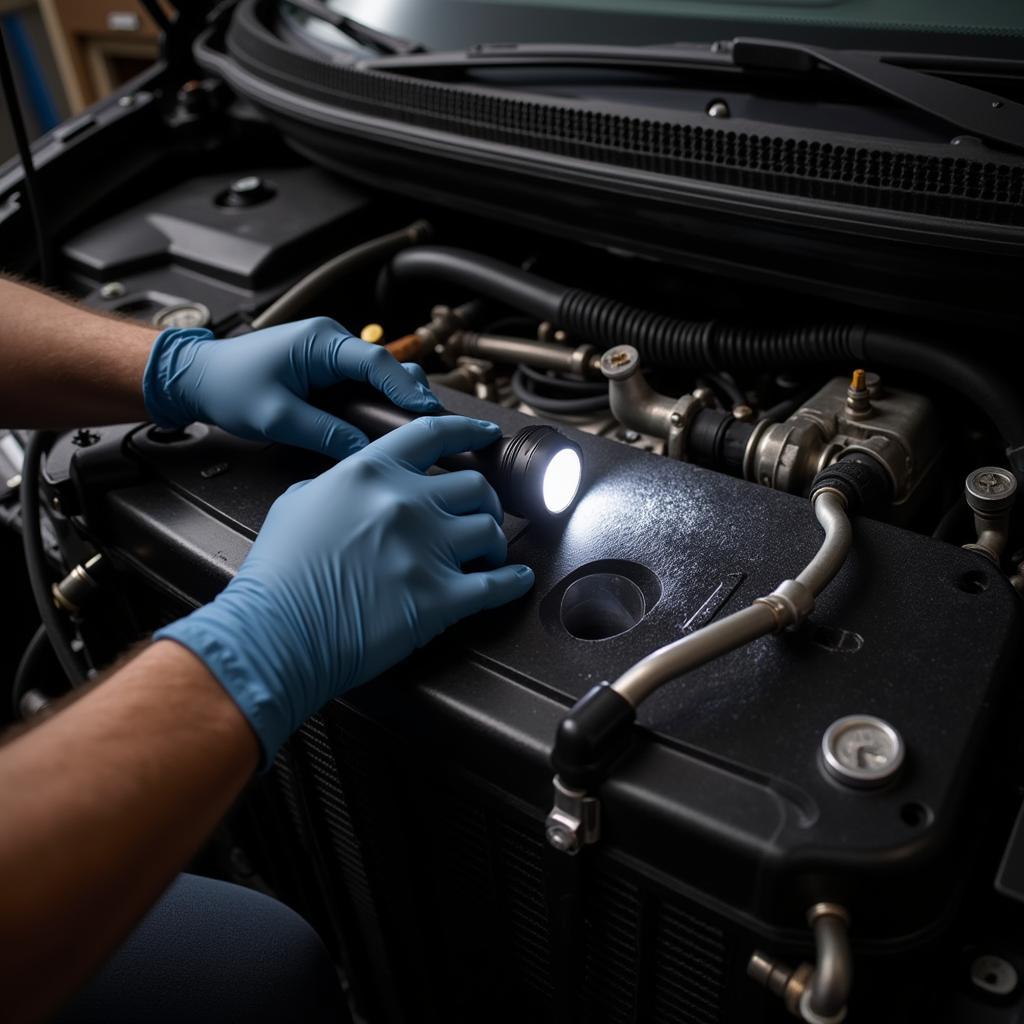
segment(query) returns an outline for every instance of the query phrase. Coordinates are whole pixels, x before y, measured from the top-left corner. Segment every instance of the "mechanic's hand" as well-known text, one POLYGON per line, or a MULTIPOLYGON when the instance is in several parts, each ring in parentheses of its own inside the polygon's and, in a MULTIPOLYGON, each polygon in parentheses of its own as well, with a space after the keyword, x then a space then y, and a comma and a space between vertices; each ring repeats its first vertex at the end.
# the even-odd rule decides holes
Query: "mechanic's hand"
POLYGON ((414 364, 400 365, 384 348, 362 342, 330 318, 319 317, 266 329, 230 339, 216 340, 208 329, 169 329, 158 335, 143 376, 143 395, 151 418, 159 427, 172 428, 195 422, 211 423, 246 439, 276 441, 319 451, 340 460, 365 446, 369 440, 359 429, 307 403, 308 393, 346 379, 369 382, 400 407, 420 414, 440 411, 441 404, 429 390, 423 370, 414 364))
POLYGON ((494 566, 506 560, 507 542, 499 526, 503 516, 497 496, 482 476, 470 470, 428 476, 423 472, 444 455, 482 448, 498 439, 501 430, 493 424, 457 416, 423 417, 390 433, 315 479, 292 486, 272 507, 263 528, 237 576, 214 602, 156 633, 155 639, 171 638, 193 651, 219 680, 249 720, 262 745, 264 767, 272 761, 280 744, 308 717, 333 697, 374 677, 465 616, 506 603, 528 592, 534 581, 533 570, 520 564, 464 574, 460 566, 481 557, 494 566))

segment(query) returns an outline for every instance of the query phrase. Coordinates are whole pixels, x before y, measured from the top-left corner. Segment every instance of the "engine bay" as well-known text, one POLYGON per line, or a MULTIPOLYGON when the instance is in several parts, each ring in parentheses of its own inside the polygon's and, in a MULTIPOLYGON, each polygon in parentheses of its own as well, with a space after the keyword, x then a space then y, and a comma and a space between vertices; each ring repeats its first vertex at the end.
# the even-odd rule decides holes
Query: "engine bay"
MULTIPOLYGON (((208 327, 222 338, 309 316, 329 317, 405 362, 421 363, 447 410, 497 422, 508 437, 548 424, 580 455, 581 480, 544 476, 545 509, 505 517, 510 556, 534 568, 537 587, 522 601, 458 626, 367 688, 324 707, 255 783, 217 836, 215 858, 229 878, 270 889, 313 921, 338 961, 358 1018, 371 1021, 490 1020, 670 1021, 843 1020, 932 1020, 1014 1020, 1019 996, 1002 968, 1023 969, 1024 830, 1013 831, 1022 781, 1017 730, 1024 550, 1013 499, 1024 468, 1024 408, 1015 376, 1014 324, 981 329, 920 315, 919 296, 903 311, 775 280, 539 227, 511 201, 502 218, 468 198, 462 206, 377 188, 292 143, 214 78, 196 79, 163 106, 203 159, 133 182, 92 205, 59 247, 60 284, 90 308, 164 327, 208 327), (641 664, 686 640, 683 660, 664 664, 619 717, 595 705, 641 664), (720 646, 688 655, 708 635, 720 646)), ((237 572, 277 495, 331 465, 323 456, 236 438, 200 423, 181 430, 85 425, 56 439, 41 468, 50 509, 48 547, 82 660, 95 671, 164 622, 214 597, 237 572)), ((17 694, 19 713, 29 718, 58 694, 45 672, 17 694)), ((353 415, 360 398, 344 389, 319 396, 322 408, 353 415)), ((8 433, 0 451, 13 478, 22 441, 8 433)))

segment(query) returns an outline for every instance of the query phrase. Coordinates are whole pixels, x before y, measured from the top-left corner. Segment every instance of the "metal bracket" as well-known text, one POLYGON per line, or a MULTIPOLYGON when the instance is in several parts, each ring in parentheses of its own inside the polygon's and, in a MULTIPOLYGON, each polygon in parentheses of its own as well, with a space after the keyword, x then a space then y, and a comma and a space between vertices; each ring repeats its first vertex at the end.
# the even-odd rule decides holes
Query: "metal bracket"
POLYGON ((553 780, 554 804, 545 822, 547 840, 552 847, 560 852, 572 855, 577 854, 583 846, 596 843, 600 837, 600 803, 598 799, 587 795, 585 791, 567 788, 556 775, 553 780))

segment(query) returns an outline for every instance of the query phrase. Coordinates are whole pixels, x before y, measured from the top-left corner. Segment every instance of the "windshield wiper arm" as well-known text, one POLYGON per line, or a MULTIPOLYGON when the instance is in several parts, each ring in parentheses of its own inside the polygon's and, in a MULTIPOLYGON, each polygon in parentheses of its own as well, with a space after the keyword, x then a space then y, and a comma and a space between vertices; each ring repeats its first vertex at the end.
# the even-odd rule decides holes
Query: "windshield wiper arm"
POLYGON ((384 55, 402 56, 426 52, 426 48, 420 44, 381 32, 352 18, 338 14, 320 0, 287 0, 287 2, 311 17, 329 24, 348 38, 361 45, 369 47, 384 55))
POLYGON ((812 72, 819 65, 823 65, 917 109, 945 121, 959 131, 1016 150, 1024 150, 1024 106, 987 91, 888 62, 881 56, 858 51, 834 50, 809 44, 751 38, 736 38, 732 44, 732 58, 735 65, 746 70, 769 70, 796 73, 812 72))

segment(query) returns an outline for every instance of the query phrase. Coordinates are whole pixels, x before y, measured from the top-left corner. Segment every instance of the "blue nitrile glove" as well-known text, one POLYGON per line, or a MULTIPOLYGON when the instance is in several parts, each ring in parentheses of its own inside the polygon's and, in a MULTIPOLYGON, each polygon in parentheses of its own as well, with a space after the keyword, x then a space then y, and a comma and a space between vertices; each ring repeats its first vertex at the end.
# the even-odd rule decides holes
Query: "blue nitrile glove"
POLYGON ((208 329, 168 329, 155 339, 143 377, 143 396, 153 423, 169 429, 197 422, 213 424, 246 439, 275 441, 311 449, 341 460, 369 442, 360 430, 305 401, 310 392, 346 379, 369 382, 400 407, 418 413, 438 412, 441 407, 419 367, 399 364, 386 349, 362 342, 330 318, 320 317, 277 326, 230 339, 216 340, 208 329))
POLYGON ((496 425, 459 416, 423 417, 390 433, 314 479, 293 486, 277 500, 238 575, 214 601, 154 635, 175 640, 196 654, 225 687, 252 725, 262 745, 264 767, 272 761, 279 746, 307 718, 331 698, 374 677, 465 616, 506 603, 528 592, 534 581, 533 570, 520 564, 465 574, 460 566, 481 557, 495 566, 505 560, 508 545, 499 525, 503 515, 495 492, 480 474, 468 470, 427 476, 424 471, 445 455, 482 448, 501 436, 496 425))

